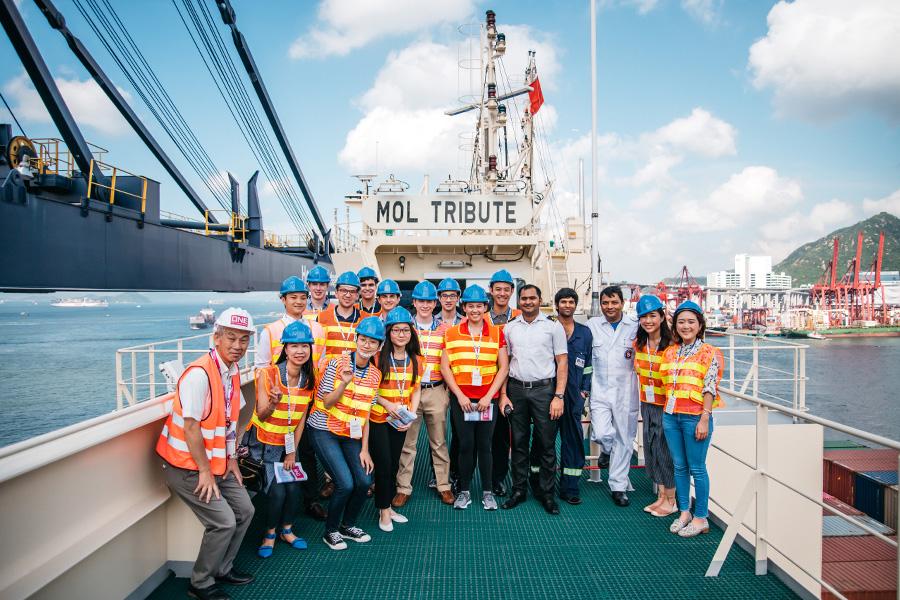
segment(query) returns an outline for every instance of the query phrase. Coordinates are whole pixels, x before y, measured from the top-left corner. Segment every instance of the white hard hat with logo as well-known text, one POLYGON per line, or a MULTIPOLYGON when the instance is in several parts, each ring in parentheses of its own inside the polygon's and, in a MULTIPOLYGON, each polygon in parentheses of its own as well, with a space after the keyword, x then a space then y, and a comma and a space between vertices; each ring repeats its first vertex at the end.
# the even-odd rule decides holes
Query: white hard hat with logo
POLYGON ((249 312, 241 308, 231 307, 222 312, 216 320, 215 325, 218 327, 225 327, 238 330, 253 332, 255 331, 252 317, 249 312))

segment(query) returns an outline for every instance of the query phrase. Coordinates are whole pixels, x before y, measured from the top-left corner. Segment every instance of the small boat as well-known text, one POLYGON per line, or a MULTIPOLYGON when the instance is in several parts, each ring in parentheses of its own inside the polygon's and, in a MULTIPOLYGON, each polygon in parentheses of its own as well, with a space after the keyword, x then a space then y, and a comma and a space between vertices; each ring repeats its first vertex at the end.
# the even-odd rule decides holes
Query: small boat
POLYGON ((64 298, 55 300, 51 302, 51 306, 73 308, 95 308, 99 307, 106 308, 109 306, 107 299, 98 299, 86 297, 81 298, 64 298))
POLYGON ((814 332, 811 332, 807 335, 808 339, 822 340, 826 340, 830 339, 821 334, 817 332, 813 331, 814 332))
POLYGON ((215 321, 215 310, 207 307, 200 310, 199 315, 203 317, 206 320, 207 324, 212 325, 215 321))
POLYGON ((209 328, 210 324, 202 314, 194 315, 189 317, 189 325, 191 329, 196 330, 200 330, 209 328))

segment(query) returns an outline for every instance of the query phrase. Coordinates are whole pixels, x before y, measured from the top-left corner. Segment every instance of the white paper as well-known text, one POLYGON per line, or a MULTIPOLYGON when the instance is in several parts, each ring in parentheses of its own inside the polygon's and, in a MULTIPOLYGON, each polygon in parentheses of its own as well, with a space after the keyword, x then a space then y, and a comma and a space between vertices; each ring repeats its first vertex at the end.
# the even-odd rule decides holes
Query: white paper
POLYGON ((305 481, 308 479, 307 475, 303 470, 299 462, 296 461, 291 471, 285 470, 283 462, 273 462, 275 478, 277 483, 287 483, 305 481))
POLYGON ((487 410, 483 412, 475 411, 464 413, 464 421, 471 422, 490 422, 493 417, 494 404, 490 404, 487 410))

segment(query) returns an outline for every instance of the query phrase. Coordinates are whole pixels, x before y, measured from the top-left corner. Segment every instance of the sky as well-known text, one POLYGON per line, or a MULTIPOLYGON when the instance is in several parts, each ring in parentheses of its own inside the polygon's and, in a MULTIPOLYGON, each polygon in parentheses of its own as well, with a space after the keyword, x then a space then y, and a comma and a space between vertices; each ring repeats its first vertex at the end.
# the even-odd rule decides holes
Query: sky
MULTIPOLYGON (((731 267, 736 253, 770 254, 776 263, 797 246, 884 210, 900 216, 900 67, 894 43, 900 36, 900 4, 894 0, 795 0, 791 2, 708 0, 598 0, 598 184, 602 263, 613 279, 646 282, 677 274, 684 264, 696 275, 731 267)), ((237 22, 249 44, 324 220, 330 224, 345 195, 359 188, 353 174, 395 175, 418 191, 427 173, 432 184, 467 173, 472 117, 443 115, 471 91, 471 42, 464 34, 492 8, 509 45, 503 61, 501 88, 522 84, 528 51, 533 49, 546 103, 537 114, 540 142, 537 189, 552 185, 559 216, 578 214, 578 163, 584 160, 587 198, 591 199, 591 141, 590 3, 586 0, 429 0, 326 0, 253 2, 234 0, 237 22)), ((143 2, 109 1, 210 157, 216 171, 246 182, 261 162, 244 140, 179 16, 191 0, 143 2)), ((197 212, 115 110, 30 0, 16 2, 86 139, 108 149, 107 162, 162 182, 162 209, 194 218, 197 212)), ((57 0, 70 28, 86 45, 208 204, 215 204, 203 181, 189 167, 200 162, 195 152, 184 158, 141 100, 79 12, 76 0, 57 0)), ((0 42, 0 88, 29 137, 58 135, 5 35, 0 42)), ((265 228, 287 234, 295 231, 273 190, 285 183, 276 176, 260 185, 265 228)), ((205 1, 228 50, 237 61, 229 36, 211 0, 205 1)), ((0 105, 0 121, 9 122, 9 113, 0 105)))

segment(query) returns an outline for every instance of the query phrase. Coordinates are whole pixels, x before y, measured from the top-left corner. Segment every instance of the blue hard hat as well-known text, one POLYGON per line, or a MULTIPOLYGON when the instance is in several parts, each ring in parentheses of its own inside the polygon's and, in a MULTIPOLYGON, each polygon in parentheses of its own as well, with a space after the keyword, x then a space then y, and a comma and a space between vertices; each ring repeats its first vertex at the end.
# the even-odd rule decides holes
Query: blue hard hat
POLYGON ((377 280, 378 278, 375 270, 369 267, 364 267, 358 271, 357 275, 360 280, 367 279, 373 279, 377 280))
POLYGON ((305 283, 297 276, 290 276, 282 282, 280 290, 280 296, 284 296, 291 293, 308 293, 309 291, 305 283))
POLYGON ((377 288, 376 295, 391 294, 402 295, 398 284, 394 280, 390 279, 387 279, 380 282, 377 288))
POLYGON ((414 288, 412 294, 412 298, 416 300, 433 301, 437 301, 437 291, 434 285, 428 281, 420 281, 414 288))
POLYGON ((439 293, 449 291, 459 293, 461 292, 461 288, 458 282, 454 278, 447 277, 441 281, 437 287, 437 292, 439 293))
POLYGON ((658 297, 654 295, 644 295, 639 298, 636 307, 638 318, 652 312, 664 308, 664 305, 658 297))
POLYGON ((408 310, 402 307, 397 307, 389 312, 385 321, 385 326, 388 326, 396 324, 405 323, 412 325, 414 320, 408 310))
POLYGON ((487 304, 489 302, 489 298, 485 290, 480 285, 474 285, 468 286, 462 294, 461 301, 463 305, 467 303, 483 303, 487 304))
POLYGON ((679 313, 685 310, 691 311, 701 316, 703 315, 703 311, 701 307, 696 303, 692 301, 688 300, 681 303, 675 310, 673 316, 673 321, 679 313))
POLYGON ((490 280, 489 285, 493 285, 495 283, 507 283, 515 287, 515 283, 512 275, 508 270, 502 269, 493 274, 490 280))
POLYGON ((281 344, 298 343, 313 344, 314 340, 313 335, 309 326, 303 319, 288 324, 282 332, 281 339, 281 344))
POLYGON ((348 271, 341 274, 337 279, 335 283, 335 288, 342 285, 354 287, 358 289, 361 287, 359 277, 353 271, 348 271))
POLYGON ((330 283, 330 275, 327 269, 320 265, 310 270, 307 275, 306 283, 330 283))
POLYGON ((381 319, 376 316, 364 318, 355 329, 357 334, 381 341, 385 340, 385 326, 381 319))

